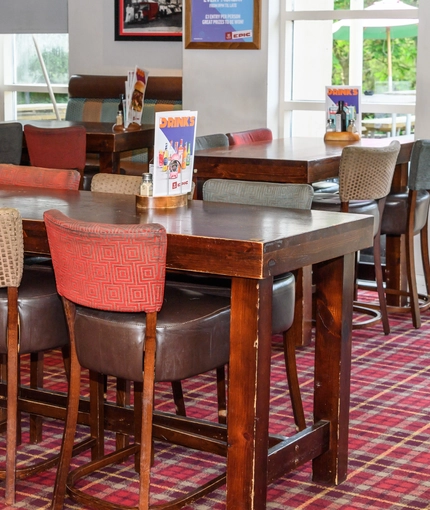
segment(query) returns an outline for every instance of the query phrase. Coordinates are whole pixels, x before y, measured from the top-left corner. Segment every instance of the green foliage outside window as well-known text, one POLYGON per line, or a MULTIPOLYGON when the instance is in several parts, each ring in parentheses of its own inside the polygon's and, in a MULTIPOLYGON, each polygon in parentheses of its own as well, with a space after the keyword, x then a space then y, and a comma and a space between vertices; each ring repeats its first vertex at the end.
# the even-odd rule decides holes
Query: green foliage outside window
MULTIPOLYGON (((393 77, 393 82, 399 84, 397 89, 404 88, 415 91, 416 76, 417 38, 413 38, 395 39, 391 40, 391 46, 393 77)), ((378 82, 385 83, 388 79, 387 52, 387 40, 363 40, 363 90, 374 91, 378 82)), ((339 85, 348 84, 349 70, 349 41, 333 40, 333 66, 332 83, 339 85)), ((349 9, 351 0, 335 0, 335 9, 349 9)), ((419 0, 401 0, 406 4, 416 8, 419 4, 419 0)), ((376 0, 364 0, 364 8, 368 7, 373 4, 376 0)))

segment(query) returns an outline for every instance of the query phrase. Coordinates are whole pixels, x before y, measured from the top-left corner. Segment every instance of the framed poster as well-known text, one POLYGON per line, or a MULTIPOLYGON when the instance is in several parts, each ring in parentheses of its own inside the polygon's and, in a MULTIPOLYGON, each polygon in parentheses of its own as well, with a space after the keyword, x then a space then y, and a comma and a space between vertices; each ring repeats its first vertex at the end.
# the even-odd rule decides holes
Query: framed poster
POLYGON ((145 40, 176 41, 182 41, 182 0, 150 0, 146 1, 138 0, 115 0, 115 40, 119 41, 122 40, 141 41, 145 40))
POLYGON ((186 0, 185 27, 185 48, 190 49, 260 49, 260 32, 261 0, 186 0))

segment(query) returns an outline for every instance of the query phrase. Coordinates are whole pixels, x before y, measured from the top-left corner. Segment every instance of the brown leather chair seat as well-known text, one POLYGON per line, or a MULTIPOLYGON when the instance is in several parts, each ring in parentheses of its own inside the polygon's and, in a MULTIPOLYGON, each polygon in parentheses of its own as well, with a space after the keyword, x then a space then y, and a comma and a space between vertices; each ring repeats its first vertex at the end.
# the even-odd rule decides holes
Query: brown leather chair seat
MULTIPOLYGON (((294 313, 295 291, 295 278, 293 273, 288 273, 274 277, 273 287, 272 310, 272 335, 280 334, 289 329, 293 323, 294 313)), ((197 289, 208 294, 226 297, 230 297, 231 278, 227 278, 200 276, 195 274, 181 273, 168 273, 167 286, 179 285, 183 288, 197 289)))
MULTIPOLYGON (((57 292, 53 270, 48 268, 31 266, 25 268, 19 289, 18 306, 20 321, 19 329, 20 333, 19 343, 21 355, 33 352, 41 352, 50 349, 64 347, 68 342, 68 335, 62 302, 57 292)), ((7 313, 8 306, 7 299, 7 288, 0 288, 0 331, 4 333, 0 335, 0 353, 4 354, 8 351, 6 347, 7 313)))
MULTIPOLYGON (((408 192, 404 193, 395 193, 388 195, 382 220, 381 230, 381 234, 401 236, 407 230, 408 212, 408 192)), ((414 229, 414 234, 417 234, 426 224, 430 200, 430 194, 425 190, 419 190, 417 193, 417 199, 415 208, 414 229)))
MULTIPOLYGON (((220 338, 228 338, 230 325, 230 298, 205 294, 195 290, 166 285, 163 306, 157 317, 157 328, 156 349, 157 353, 155 375, 157 381, 181 380, 228 363, 229 353, 229 342, 219 342, 220 338), (178 352, 178 329, 181 330, 180 352, 178 352), (198 302, 198 316, 195 314, 198 302)), ((98 373, 108 373, 113 376, 134 381, 142 381, 142 354, 144 342, 146 313, 129 313, 106 311, 77 306, 76 313, 75 331, 80 340, 77 345, 79 358, 82 365, 98 373)))
MULTIPOLYGON (((379 225, 379 209, 376 201, 372 200, 351 200, 349 203, 349 213, 362 214, 370 215, 374 217, 374 234, 375 236, 379 225)), ((338 194, 315 194, 312 203, 312 209, 315 210, 332 211, 339 212, 341 209, 341 202, 338 194)))

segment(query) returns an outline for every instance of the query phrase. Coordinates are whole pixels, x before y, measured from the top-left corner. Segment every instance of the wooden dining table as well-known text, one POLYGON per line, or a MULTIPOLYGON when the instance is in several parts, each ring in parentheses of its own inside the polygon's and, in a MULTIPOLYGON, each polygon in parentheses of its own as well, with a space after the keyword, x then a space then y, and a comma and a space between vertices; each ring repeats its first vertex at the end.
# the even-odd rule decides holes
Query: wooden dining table
MULTIPOLYGON (((57 209, 69 216, 81 220, 115 224, 156 222, 165 226, 168 235, 167 268, 179 271, 215 274, 231 277, 231 322, 227 426, 212 424, 209 428, 216 429, 217 438, 224 437, 224 447, 227 458, 226 479, 226 507, 230 510, 266 509, 267 484, 311 460, 313 481, 332 485, 341 483, 347 477, 351 350, 351 337, 354 261, 355 252, 372 243, 373 219, 367 216, 329 212, 294 210, 191 201, 185 206, 172 209, 136 209, 134 196, 76 191, 45 190, 1 186, 0 191, 0 206, 18 208, 23 218, 25 250, 29 253, 50 254, 42 215, 46 210, 57 209), (315 351, 315 369, 313 422, 304 431, 289 437, 269 434, 272 281, 274 276, 313 264, 317 299, 315 351)), ((36 392, 20 395, 20 408, 64 417, 65 399, 60 410, 46 395, 47 406, 36 408, 36 392)), ((154 416, 154 433, 166 423, 174 423, 175 417, 154 416)), ((127 420, 119 420, 123 427, 134 422, 132 416, 127 420)), ((177 417, 191 426, 194 420, 177 417)), ((196 447, 196 437, 194 433, 191 444, 196 447)), ((199 434, 204 427, 200 421, 198 426, 199 434)), ((168 431, 159 435, 169 438, 168 431)))
MULTIPOLYGON (((197 151, 194 156, 194 181, 196 185, 196 198, 202 198, 202 189, 204 181, 213 178, 275 182, 280 183, 313 183, 338 176, 339 165, 342 149, 347 145, 359 145, 367 147, 379 147, 388 145, 394 139, 399 141, 401 146, 391 187, 391 193, 406 192, 408 179, 408 169, 414 138, 413 134, 390 138, 366 138, 353 142, 326 141, 321 137, 293 137, 242 145, 214 148, 197 151)), ((385 271, 387 287, 395 289, 407 289, 406 257, 404 240, 397 236, 387 236, 385 271)), ((300 339, 296 345, 305 345, 310 343, 312 325, 311 288, 310 267, 301 272, 303 283, 301 287, 302 297, 302 325, 300 339)), ((387 295, 387 303, 398 307, 402 299, 395 295, 387 295)), ((367 267, 360 264, 359 268, 364 279, 368 278, 367 267)))
POLYGON ((194 158, 194 179, 197 185, 198 199, 202 198, 201 194, 202 184, 205 180, 212 178, 218 178, 286 183, 312 183, 338 176, 339 164, 342 149, 347 145, 359 145, 367 147, 379 147, 388 145, 393 138, 400 142, 401 148, 397 161, 396 174, 392 185, 396 190, 400 188, 405 189, 407 182, 407 169, 414 139, 413 135, 392 138, 374 139, 364 138, 358 141, 350 142, 326 141, 321 137, 296 137, 277 139, 249 144, 207 149, 196 151, 194 158))
MULTIPOLYGON (((121 152, 124 152, 138 149, 147 148, 152 154, 154 143, 154 125, 141 125, 139 129, 114 131, 112 123, 92 122, 64 121, 54 120, 24 122, 38 127, 51 128, 57 128, 75 126, 83 126, 86 130, 87 153, 97 153, 99 157, 100 172, 111 173, 119 173, 121 152)), ((24 139, 24 151, 25 149, 25 137, 24 139)))

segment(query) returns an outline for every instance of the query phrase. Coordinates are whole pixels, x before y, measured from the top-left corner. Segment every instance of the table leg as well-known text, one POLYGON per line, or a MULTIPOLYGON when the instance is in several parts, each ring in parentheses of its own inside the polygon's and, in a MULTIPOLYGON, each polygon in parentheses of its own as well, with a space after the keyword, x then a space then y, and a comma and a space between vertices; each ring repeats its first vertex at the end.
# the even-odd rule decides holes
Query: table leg
POLYGON ((231 300, 231 339, 229 373, 228 422, 227 483, 227 509, 232 510, 261 510, 266 508, 268 451, 268 428, 270 385, 271 341, 272 278, 261 280, 251 280, 233 277, 231 300))
POLYGON ((104 152, 99 152, 99 157, 100 173, 119 173, 120 169, 120 153, 104 152))
POLYGON ((354 287, 354 252, 345 256, 321 263, 313 266, 316 289, 316 315, 314 421, 326 420, 331 422, 330 435, 330 446, 328 451, 313 460, 313 480, 321 483, 338 484, 345 480, 347 475, 350 388, 352 321, 352 307, 354 287))

